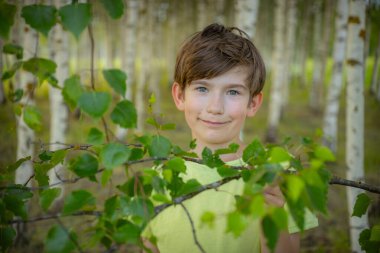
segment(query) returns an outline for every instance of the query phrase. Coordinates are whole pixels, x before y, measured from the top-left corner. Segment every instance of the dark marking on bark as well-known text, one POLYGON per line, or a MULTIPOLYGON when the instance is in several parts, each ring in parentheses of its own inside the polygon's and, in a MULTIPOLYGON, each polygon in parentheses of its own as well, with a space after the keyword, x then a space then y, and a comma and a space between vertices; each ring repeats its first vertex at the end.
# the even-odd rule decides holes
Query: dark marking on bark
POLYGON ((354 112, 358 112, 358 106, 355 106, 354 108, 354 112))
POLYGON ((360 24, 360 18, 357 16, 349 16, 348 19, 348 23, 356 24, 360 24))
POLYGON ((347 59, 346 61, 348 65, 354 66, 357 65, 361 65, 361 62, 355 59, 347 59))
POLYGON ((366 30, 365 29, 361 29, 359 33, 359 37, 363 39, 364 41, 366 38, 366 30))
POLYGON ((27 33, 29 31, 29 27, 25 26, 24 28, 24 32, 27 33))

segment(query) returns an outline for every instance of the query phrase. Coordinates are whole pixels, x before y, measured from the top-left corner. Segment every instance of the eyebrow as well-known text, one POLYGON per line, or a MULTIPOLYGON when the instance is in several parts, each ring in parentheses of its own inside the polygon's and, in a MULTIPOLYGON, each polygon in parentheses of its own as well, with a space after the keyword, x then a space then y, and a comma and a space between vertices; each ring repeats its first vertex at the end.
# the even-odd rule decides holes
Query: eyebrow
MULTIPOLYGON (((231 83, 233 84, 228 84, 227 87, 230 88, 239 88, 248 89, 248 87, 246 85, 238 83, 231 83)), ((201 84, 204 85, 211 85, 211 83, 206 80, 202 80, 202 79, 200 80, 195 80, 191 82, 190 83, 189 85, 201 84)))

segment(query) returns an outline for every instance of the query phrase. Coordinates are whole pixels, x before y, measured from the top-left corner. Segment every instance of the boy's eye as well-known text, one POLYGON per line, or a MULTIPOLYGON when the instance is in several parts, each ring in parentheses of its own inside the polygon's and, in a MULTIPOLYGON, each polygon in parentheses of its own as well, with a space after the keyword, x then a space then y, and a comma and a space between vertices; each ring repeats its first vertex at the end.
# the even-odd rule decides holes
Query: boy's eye
POLYGON ((235 90, 229 90, 227 93, 227 94, 235 96, 235 95, 239 95, 241 93, 239 91, 235 90))
POLYGON ((205 87, 196 87, 195 89, 200 92, 203 93, 207 92, 207 88, 205 87))

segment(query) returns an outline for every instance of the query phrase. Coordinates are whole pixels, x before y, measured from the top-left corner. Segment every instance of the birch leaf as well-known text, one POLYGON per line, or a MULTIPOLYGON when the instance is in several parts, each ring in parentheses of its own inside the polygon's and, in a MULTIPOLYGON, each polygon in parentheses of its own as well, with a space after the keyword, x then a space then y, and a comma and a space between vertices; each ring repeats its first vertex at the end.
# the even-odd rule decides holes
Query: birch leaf
POLYGON ((62 94, 65 101, 70 107, 70 108, 74 109, 77 105, 78 101, 80 97, 83 93, 84 91, 81 84, 79 76, 75 75, 74 75, 64 81, 64 86, 62 90, 62 94))
POLYGON ((124 101, 119 102, 114 109, 111 114, 111 120, 115 123, 119 125, 124 128, 132 128, 136 127, 137 119, 137 113, 135 107, 133 103, 127 100, 122 100, 124 101))
POLYGON ((363 193, 362 193, 358 195, 354 206, 352 216, 360 217, 366 213, 371 201, 367 194, 363 193))
POLYGON ((110 16, 114 19, 118 19, 119 18, 123 15, 124 11, 124 5, 122 0, 101 0, 101 2, 104 7, 107 11, 110 16))
POLYGON ((111 96, 109 93, 103 92, 85 92, 79 97, 78 102, 78 106, 85 112, 89 115, 94 118, 99 118, 103 116, 103 115, 107 110, 111 102, 111 96))
POLYGON ((55 7, 46 5, 35 4, 33 5, 28 5, 23 7, 21 16, 24 18, 26 23, 39 32, 40 32, 47 37, 50 30, 56 23, 56 13, 57 11, 55 7))
POLYGON ((76 248, 76 247, 73 241, 77 239, 77 237, 74 232, 69 232, 69 235, 66 230, 60 226, 56 225, 49 230, 49 231, 46 238, 45 245, 45 252, 48 253, 68 253, 73 252, 76 248))
POLYGON ((36 131, 40 131, 42 128, 42 116, 40 112, 36 107, 32 106, 26 106, 24 109, 23 115, 23 119, 26 124, 32 129, 36 131))
POLYGON ((126 89, 126 83, 127 75, 122 71, 118 69, 109 69, 107 70, 103 70, 103 75, 106 80, 111 87, 119 94, 123 97, 125 97, 126 89))
POLYGON ((77 38, 78 40, 80 35, 90 22, 92 17, 91 6, 91 4, 87 3, 74 3, 76 4, 71 4, 64 6, 59 9, 59 16, 61 17, 62 25, 68 30, 77 38))
POLYGON ((81 210, 86 210, 93 209, 95 206, 96 201, 92 194, 89 192, 85 190, 79 190, 71 192, 71 194, 66 197, 64 204, 63 210, 63 214, 68 214, 81 210))
POLYGON ((0 26, 0 37, 5 40, 9 37, 9 33, 11 28, 14 23, 15 13, 16 15, 17 8, 15 5, 6 3, 7 2, 1 1, 0 4, 0 21, 1 19, 0 26))

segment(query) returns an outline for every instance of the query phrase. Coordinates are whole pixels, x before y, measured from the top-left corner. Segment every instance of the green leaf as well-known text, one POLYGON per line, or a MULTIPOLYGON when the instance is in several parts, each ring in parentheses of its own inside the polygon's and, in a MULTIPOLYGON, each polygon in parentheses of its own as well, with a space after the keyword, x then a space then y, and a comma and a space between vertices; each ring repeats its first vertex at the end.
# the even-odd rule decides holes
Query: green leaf
POLYGON ((38 155, 38 156, 42 162, 43 161, 46 162, 46 161, 50 161, 53 155, 53 152, 51 151, 44 150, 43 152, 38 155))
POLYGON ((275 208, 272 210, 271 217, 276 224, 276 227, 281 230, 287 230, 288 226, 288 217, 287 212, 283 209, 285 208, 275 208))
POLYGON ((328 175, 319 174, 319 170, 309 169, 303 171, 301 175, 305 183, 305 187, 308 198, 311 203, 313 209, 317 210, 324 214, 327 214, 327 204, 328 182, 328 175))
POLYGON ((73 171, 74 173, 80 177, 88 177, 91 179, 95 179, 95 174, 97 173, 98 169, 98 160, 93 156, 87 153, 75 158, 70 162, 69 169, 73 171))
POLYGON ((96 128, 91 128, 87 137, 87 143, 94 145, 102 144, 104 141, 104 136, 103 132, 96 128))
POLYGON ((263 216, 265 213, 265 200, 263 195, 261 194, 255 194, 252 199, 250 206, 250 211, 253 218, 256 219, 263 217, 263 216))
POLYGON ((275 248, 277 241, 279 237, 279 231, 274 220, 273 220, 271 216, 267 215, 263 218, 262 223, 262 230, 265 237, 267 241, 267 245, 269 249, 273 252, 273 251, 275 248))
POLYGON ((122 17, 124 10, 124 5, 122 0, 101 0, 101 2, 104 7, 107 11, 110 16, 114 19, 118 19, 118 18, 122 17))
POLYGON ((223 177, 230 177, 238 175, 240 173, 239 171, 228 166, 224 165, 224 166, 217 167, 217 171, 220 176, 223 177))
POLYGON ((67 231, 63 228, 61 226, 55 225, 49 231, 46 238, 45 243, 45 252, 48 253, 68 253, 73 252, 76 248, 75 244, 74 244, 73 240, 77 241, 77 235, 73 232, 69 232, 67 231))
POLYGON ((31 156, 27 156, 29 157, 22 158, 18 160, 14 163, 6 167, 6 171, 10 173, 15 171, 16 169, 20 167, 22 163, 31 159, 31 156))
POLYGON ((335 157, 331 150, 325 146, 317 146, 314 152, 315 156, 319 159, 323 161, 335 161, 335 157))
POLYGON ((273 147, 270 151, 270 162, 277 163, 286 162, 284 161, 289 161, 291 157, 287 151, 284 148, 280 147, 273 147))
POLYGON ((196 140, 197 139, 192 139, 190 143, 189 144, 189 148, 193 150, 194 149, 195 149, 197 145, 196 140))
POLYGON ((117 143, 111 143, 104 146, 104 147, 100 152, 100 159, 103 164, 106 168, 107 169, 112 169, 123 164, 124 163, 128 160, 131 153, 130 149, 125 145, 117 143))
POLYGON ((23 200, 17 196, 15 195, 5 195, 3 198, 4 203, 6 208, 7 209, 14 213, 14 215, 21 217, 24 220, 28 219, 27 218, 27 212, 25 204, 23 200))
POLYGON ((166 123, 168 124, 164 124, 160 126, 160 129, 164 131, 167 130, 175 130, 176 128, 176 124, 172 123, 166 123))
POLYGON ((35 164, 34 168, 35 172, 35 178, 38 183, 39 186, 41 187, 49 185, 49 178, 47 174, 49 170, 53 168, 55 166, 49 163, 43 163, 41 164, 35 164))
POLYGON ((124 208, 125 214, 140 218, 144 221, 149 221, 153 216, 154 212, 154 208, 152 203, 149 199, 145 199, 140 197, 135 197, 129 202, 127 204, 124 208))
POLYGON ((66 197, 64 204, 63 210, 63 214, 70 214, 77 211, 82 210, 91 210, 95 208, 96 199, 93 196, 90 192, 83 190, 78 190, 70 193, 71 194, 66 197))
POLYGON ((230 232, 236 237, 237 237, 243 233, 247 226, 247 220, 240 212, 236 211, 229 213, 227 217, 227 227, 226 232, 230 232))
POLYGON ((122 100, 124 101, 119 102, 114 109, 111 114, 111 118, 114 123, 119 125, 124 128, 134 128, 136 127, 137 119, 137 113, 135 107, 133 103, 127 100, 122 100))
POLYGON ((118 227, 113 235, 113 237, 116 243, 131 243, 136 244, 140 242, 140 236, 141 230, 139 227, 132 223, 128 221, 124 221, 125 224, 121 225, 123 226, 118 227))
POLYGON ((260 142, 260 141, 256 139, 244 149, 243 154, 243 161, 251 165, 259 165, 265 162, 267 158, 267 153, 264 147, 260 142))
POLYGON ((63 26, 72 33, 73 33, 76 38, 79 39, 79 37, 82 32, 89 24, 91 20, 92 16, 91 8, 91 4, 85 3, 74 3, 76 4, 72 4, 64 6, 59 9, 59 15, 60 15, 63 26))
MULTIPOLYGON (((119 94, 123 97, 125 97, 126 91, 126 83, 127 75, 122 71, 118 69, 109 69, 107 70, 103 70, 103 75, 106 80, 111 87, 119 94)), ((110 1, 105 1, 108 2, 110 1)))
POLYGON ((10 94, 10 100, 14 103, 18 102, 22 99, 23 93, 24 93, 22 89, 17 89, 15 92, 10 94))
POLYGON ((25 22, 31 26, 31 27, 45 35, 47 38, 49 30, 55 25, 56 21, 56 13, 57 11, 55 7, 51 5, 43 5, 35 4, 33 5, 28 5, 23 7, 22 10, 21 16, 25 19, 25 22))
POLYGON ((149 155, 152 157, 159 158, 163 158, 169 156, 169 153, 170 155, 172 145, 170 141, 166 138, 160 135, 156 135, 152 137, 152 139, 151 143, 148 148, 149 155))
POLYGON ((375 241, 380 242, 380 225, 376 225, 372 227, 371 232, 370 241, 375 241))
POLYGON ((18 60, 21 60, 23 57, 23 48, 20 46, 16 44, 8 43, 3 46, 3 52, 4 54, 8 54, 15 55, 18 60))
POLYGON ((358 195, 354 206, 352 216, 360 217, 366 213, 369 206, 371 202, 371 200, 366 193, 362 193, 358 195))
POLYGON ((240 146, 239 145, 235 143, 231 143, 228 147, 229 148, 225 148, 217 149, 214 153, 218 155, 226 154, 235 153, 237 152, 240 146))
POLYGON ((9 70, 3 73, 3 75, 1 79, 2 80, 4 81, 5 80, 12 78, 18 69, 22 67, 23 63, 22 61, 19 61, 15 62, 9 70))
POLYGON ((163 203, 167 203, 168 204, 172 202, 170 200, 167 196, 163 194, 154 194, 153 196, 152 194, 152 199, 155 201, 163 203))
POLYGON ((301 198, 297 200, 299 201, 293 201, 289 199, 287 199, 287 204, 289 208, 289 210, 296 224, 301 231, 303 231, 305 223, 305 206, 301 198))
POLYGON ((165 164, 165 168, 174 171, 182 173, 186 173, 186 167, 185 162, 182 158, 176 157, 174 157, 165 164))
POLYGON ((74 109, 77 105, 78 101, 80 97, 83 93, 84 91, 81 84, 80 80, 80 76, 74 75, 64 81, 64 86, 62 90, 62 94, 65 101, 70 107, 70 108, 74 109))
MULTIPOLYGON (((0 229, 0 239, 1 237, 0 250, 3 252, 8 252, 7 249, 8 249, 13 245, 16 234, 16 233, 15 229, 11 226, 1 226, 0 229)), ((2 7, 0 4, 0 11, 2 7)))
POLYGON ((103 115, 107 110, 111 102, 111 96, 109 93, 103 92, 85 92, 79 97, 78 104, 81 110, 82 110, 92 117, 95 118, 99 118, 103 116, 103 115))
POLYGON ((286 177, 286 182, 287 190, 286 192, 289 197, 290 198, 294 201, 297 201, 301 195, 305 187, 305 185, 304 181, 297 176, 293 175, 290 175, 286 177))
POLYGON ((37 107, 31 106, 27 106, 24 108, 23 115, 23 119, 26 124, 27 125, 32 129, 36 131, 41 131, 42 129, 42 116, 40 112, 37 107))
POLYGON ((190 179, 181 187, 177 194, 179 196, 185 195, 196 191, 200 189, 202 185, 195 179, 190 179))
POLYGON ((361 249, 367 253, 376 253, 380 252, 378 250, 380 247, 380 242, 378 241, 374 241, 370 240, 371 236, 371 230, 369 229, 364 229, 360 234, 359 239, 359 243, 361 247, 361 249))
POLYGON ((209 211, 205 211, 201 216, 201 225, 206 225, 210 228, 213 228, 215 223, 215 218, 216 218, 214 213, 209 211))
POLYGON ((104 170, 101 176, 101 182, 102 186, 105 186, 109 181, 112 176, 113 172, 112 170, 104 170))
POLYGON ((0 5, 0 21, 1 19, 0 26, 0 37, 5 40, 8 39, 10 30, 12 26, 14 23, 15 16, 17 9, 17 8, 14 4, 9 4, 1 0, 0 5))
POLYGON ((202 152, 202 159, 204 164, 209 167, 212 168, 218 167, 224 165, 224 163, 220 158, 218 154, 213 154, 211 150, 207 147, 205 147, 202 152))
POLYGON ((51 188, 49 189, 43 190, 41 194, 40 195, 40 199, 39 201, 40 205, 45 212, 49 209, 50 206, 53 202, 61 193, 61 188, 51 188))
POLYGON ((35 57, 30 59, 23 63, 23 69, 31 73, 37 77, 38 77, 40 83, 41 83, 55 73, 57 66, 55 62, 48 59, 47 59, 35 57))
POLYGON ((104 212, 106 216, 111 217, 115 214, 116 208, 118 208, 119 204, 119 197, 117 195, 109 198, 105 201, 104 208, 104 212))
POLYGON ((53 167, 60 163, 62 163, 64 160, 68 151, 69 150, 63 149, 62 150, 58 150, 53 152, 52 159, 51 157, 50 163, 52 166, 53 167))

